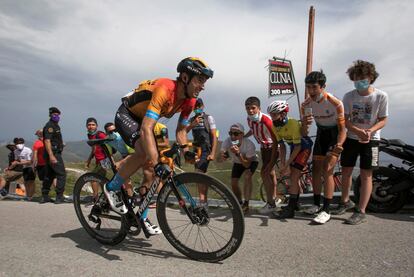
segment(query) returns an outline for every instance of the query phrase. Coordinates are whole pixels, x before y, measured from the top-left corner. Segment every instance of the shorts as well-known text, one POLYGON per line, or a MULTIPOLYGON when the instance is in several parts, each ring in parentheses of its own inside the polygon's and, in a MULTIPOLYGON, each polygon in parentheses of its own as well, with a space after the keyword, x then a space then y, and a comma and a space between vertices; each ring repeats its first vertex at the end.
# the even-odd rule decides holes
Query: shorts
MULTIPOLYGON (((271 162, 272 152, 272 147, 268 148, 264 148, 262 147, 260 151, 261 151, 262 165, 262 169, 263 169, 271 162)), ((279 152, 277 150, 276 160, 277 160, 279 152)))
POLYGON ((358 156, 360 156, 360 169, 376 169, 379 165, 379 141, 372 140, 368 143, 360 143, 358 140, 347 138, 343 146, 343 151, 341 154, 341 167, 355 167, 358 156))
POLYGON ((46 167, 43 165, 39 166, 36 166, 36 169, 37 175, 40 181, 43 181, 44 179, 46 167))
POLYGON ((209 165, 209 161, 207 160, 207 156, 210 155, 211 151, 210 151, 209 147, 202 147, 201 157, 200 157, 199 161, 195 163, 195 168, 203 172, 204 173, 206 173, 209 165))
POLYGON ((335 127, 329 128, 322 128, 318 127, 317 130, 317 134, 313 150, 313 160, 324 160, 327 153, 333 149, 337 143, 338 131, 338 129, 336 125, 335 127))
POLYGON ((238 163, 234 163, 232 169, 231 178, 235 178, 239 179, 245 170, 249 169, 252 174, 255 172, 258 166, 258 161, 253 161, 249 164, 251 165, 247 168, 243 166, 244 165, 238 163))
POLYGON ((25 167, 27 168, 23 168, 23 178, 25 182, 28 181, 34 181, 35 179, 35 174, 32 167, 25 167))
POLYGON ((95 168, 92 171, 92 173, 95 173, 106 178, 107 172, 107 170, 103 168, 100 164, 96 164, 95 168))
POLYGON ((129 111, 124 104, 121 104, 116 113, 114 121, 117 131, 121 136, 124 142, 130 147, 134 148, 135 142, 139 139, 140 135, 141 119, 137 118, 134 114, 129 111))

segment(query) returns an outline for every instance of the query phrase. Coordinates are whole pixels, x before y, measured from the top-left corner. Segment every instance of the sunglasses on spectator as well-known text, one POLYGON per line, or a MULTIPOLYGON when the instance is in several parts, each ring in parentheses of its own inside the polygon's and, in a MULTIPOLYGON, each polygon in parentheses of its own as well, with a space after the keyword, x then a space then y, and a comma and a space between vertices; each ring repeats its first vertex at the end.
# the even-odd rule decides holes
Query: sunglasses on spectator
POLYGON ((237 136, 243 133, 239 132, 235 132, 229 131, 229 135, 232 136, 232 135, 237 136))

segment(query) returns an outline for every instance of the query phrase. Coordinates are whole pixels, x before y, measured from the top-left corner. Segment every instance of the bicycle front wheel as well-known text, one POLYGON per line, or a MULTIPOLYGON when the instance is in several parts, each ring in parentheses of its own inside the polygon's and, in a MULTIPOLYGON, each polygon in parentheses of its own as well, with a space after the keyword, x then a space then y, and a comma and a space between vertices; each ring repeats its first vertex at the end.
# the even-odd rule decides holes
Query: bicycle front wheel
POLYGON ((216 262, 227 258, 233 254, 239 247, 242 241, 244 234, 244 217, 240 206, 234 194, 221 182, 207 175, 199 173, 182 173, 174 177, 175 184, 183 201, 178 201, 173 188, 169 185, 165 185, 160 192, 157 203, 157 218, 164 235, 171 244, 181 253, 192 259, 203 261, 216 262), (205 195, 207 200, 207 205, 200 204, 200 195, 205 195), (188 209, 190 216, 184 211, 184 205, 188 209))
POLYGON ((126 218, 112 211, 103 191, 103 185, 107 183, 109 179, 94 173, 87 173, 79 177, 75 184, 73 193, 74 201, 74 205, 79 221, 90 236, 103 244, 114 245, 120 243, 125 237, 128 230, 126 220, 126 218))

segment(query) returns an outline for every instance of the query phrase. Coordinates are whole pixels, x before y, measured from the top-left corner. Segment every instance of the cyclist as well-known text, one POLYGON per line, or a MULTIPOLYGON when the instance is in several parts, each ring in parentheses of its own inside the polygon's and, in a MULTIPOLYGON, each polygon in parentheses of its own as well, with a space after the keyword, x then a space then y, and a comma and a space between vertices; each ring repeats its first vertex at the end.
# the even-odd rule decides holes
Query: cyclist
POLYGON ((245 104, 246 111, 248 116, 247 121, 250 128, 249 132, 245 136, 247 137, 253 134, 257 142, 261 147, 262 166, 261 171, 261 177, 265 186, 267 202, 265 206, 259 210, 259 213, 264 214, 268 214, 276 211, 276 206, 275 199, 277 194, 276 189, 277 180, 276 179, 276 173, 274 169, 278 155, 278 147, 272 147, 272 145, 277 145, 272 129, 272 120, 268 115, 261 112, 260 105, 260 100, 256 97, 253 96, 246 99, 245 104))
MULTIPOLYGON (((186 128, 189 116, 193 110, 198 94, 202 91, 207 80, 213 77, 213 71, 209 68, 205 62, 198 58, 189 57, 184 59, 178 64, 177 71, 179 75, 177 79, 173 80, 165 78, 141 82, 137 88, 122 98, 122 102, 115 116, 115 124, 116 128, 127 145, 134 148, 135 152, 127 158, 125 162, 121 165, 117 174, 115 174, 111 181, 104 186, 104 191, 113 210, 118 213, 123 214, 127 213, 127 209, 119 193, 122 185, 132 174, 145 165, 149 166, 154 168, 155 173, 159 176, 163 169, 163 165, 158 163, 158 153, 155 139, 153 134, 154 126, 160 117, 164 117, 171 118, 175 113, 182 112, 177 124, 176 135, 177 142, 184 145, 187 141, 187 135, 186 128)), ((194 158, 188 150, 184 148, 184 157, 188 160, 194 161, 194 158)), ((147 230, 152 228, 151 224, 146 220, 142 221, 143 225, 147 230)))
MULTIPOLYGON (((190 119, 190 123, 187 128, 187 132, 192 131, 194 142, 197 146, 201 148, 201 154, 198 161, 195 164, 195 170, 199 172, 206 173, 209 165, 209 162, 215 159, 215 155, 217 146, 216 125, 214 117, 204 112, 204 104, 201 98, 198 98, 196 102, 194 111, 195 115, 190 119)), ((207 205, 207 186, 201 185, 201 183, 198 187, 200 194, 200 205, 206 207, 207 205)))
POLYGON ((330 220, 330 205, 332 201, 335 184, 333 176, 333 172, 339 156, 343 149, 342 146, 346 138, 346 133, 343 102, 325 90, 326 84, 326 77, 323 71, 313 71, 306 76, 305 81, 306 87, 310 95, 301 106, 303 118, 304 133, 307 133, 314 118, 317 128, 317 134, 313 150, 313 156, 312 181, 314 197, 314 204, 303 212, 308 214, 318 214, 312 222, 323 224, 330 220), (322 175, 324 179, 324 191, 323 206, 320 210, 321 191, 322 175))
MULTIPOLYGON (((310 156, 312 145, 313 144, 310 138, 306 136, 302 136, 302 128, 300 122, 295 119, 287 117, 289 109, 288 103, 285 101, 278 100, 273 102, 269 105, 267 110, 273 121, 273 131, 280 146, 280 153, 281 169, 280 171, 282 175, 287 175, 290 168, 290 181, 289 192, 290 196, 287 208, 283 209, 276 216, 281 219, 286 218, 293 218, 295 214, 300 192, 299 180, 310 156), (285 141, 290 147, 290 157, 286 162, 286 152, 285 141)), ((276 144, 272 147, 277 147, 276 144)))

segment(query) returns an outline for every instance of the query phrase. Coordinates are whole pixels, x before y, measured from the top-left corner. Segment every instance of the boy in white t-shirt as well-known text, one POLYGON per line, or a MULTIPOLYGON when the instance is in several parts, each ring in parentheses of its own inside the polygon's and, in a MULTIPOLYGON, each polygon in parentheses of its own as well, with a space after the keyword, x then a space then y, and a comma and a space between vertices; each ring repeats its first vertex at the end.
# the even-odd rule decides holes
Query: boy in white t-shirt
POLYGON ((355 225, 366 221, 365 215, 365 211, 371 195, 372 189, 372 176, 373 168, 378 167, 378 148, 380 137, 380 130, 387 124, 388 110, 388 97, 386 93, 372 86, 379 74, 375 71, 375 65, 365 61, 357 60, 347 71, 348 76, 354 83, 356 89, 346 93, 343 99, 346 127, 348 131, 341 158, 342 174, 342 183, 343 187, 341 201, 338 209, 337 214, 343 213, 354 205, 349 199, 349 190, 352 183, 352 172, 358 157, 360 158, 360 170, 361 182, 360 197, 358 207, 354 213, 345 223, 355 225))
POLYGON ((229 136, 223 143, 221 147, 221 156, 223 160, 230 158, 233 162, 231 177, 231 181, 232 189, 242 207, 244 214, 248 213, 249 209, 249 201, 251 197, 252 189, 252 177, 258 166, 258 160, 256 152, 256 148, 253 142, 247 138, 244 137, 244 128, 242 124, 237 123, 230 126, 229 136), (242 195, 239 186, 239 180, 242 174, 244 174, 244 189, 243 191, 244 201, 242 201, 242 195))

